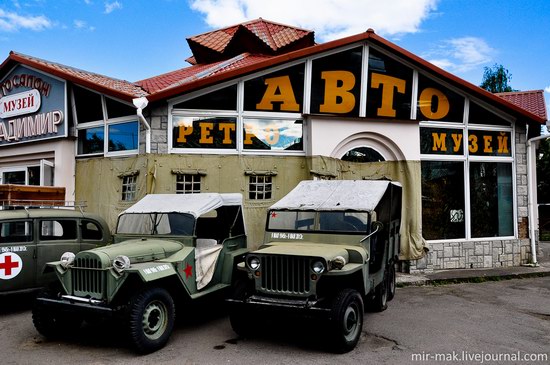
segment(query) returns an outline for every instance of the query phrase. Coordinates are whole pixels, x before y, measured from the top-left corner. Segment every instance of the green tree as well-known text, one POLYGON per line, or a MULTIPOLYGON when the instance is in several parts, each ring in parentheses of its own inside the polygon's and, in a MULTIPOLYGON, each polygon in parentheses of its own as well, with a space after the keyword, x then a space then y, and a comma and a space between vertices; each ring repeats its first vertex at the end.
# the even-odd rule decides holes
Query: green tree
POLYGON ((491 67, 484 67, 483 79, 480 87, 492 93, 508 92, 512 91, 516 91, 508 84, 511 80, 512 76, 507 69, 501 65, 495 64, 491 67))

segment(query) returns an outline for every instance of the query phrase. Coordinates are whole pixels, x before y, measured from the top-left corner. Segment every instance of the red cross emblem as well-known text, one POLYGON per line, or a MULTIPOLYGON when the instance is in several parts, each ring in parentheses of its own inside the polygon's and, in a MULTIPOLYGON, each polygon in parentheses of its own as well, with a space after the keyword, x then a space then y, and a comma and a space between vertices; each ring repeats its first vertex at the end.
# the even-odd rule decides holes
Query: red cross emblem
POLYGON ((186 262, 186 266, 184 270, 183 269, 184 273, 185 271, 186 279, 190 277, 191 275, 192 277, 192 266, 187 263, 186 262))
POLYGON ((5 253, 0 255, 0 279, 10 279, 18 275, 22 268, 22 260, 17 254, 13 253, 5 253))

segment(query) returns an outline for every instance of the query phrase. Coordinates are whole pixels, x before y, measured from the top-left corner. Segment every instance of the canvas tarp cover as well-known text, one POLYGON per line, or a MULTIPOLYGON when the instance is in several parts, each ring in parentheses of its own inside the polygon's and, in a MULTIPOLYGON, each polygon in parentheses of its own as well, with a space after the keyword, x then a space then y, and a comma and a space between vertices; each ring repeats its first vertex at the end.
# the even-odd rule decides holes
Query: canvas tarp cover
POLYGON ((122 213, 187 213, 192 215, 197 218, 202 215, 223 206, 231 205, 232 206, 242 205, 242 196, 239 194, 229 194, 206 193, 202 194, 151 194, 147 195, 135 204, 122 213))
POLYGON ((381 200, 389 185, 394 183, 387 181, 345 180, 335 180, 329 181, 318 180, 314 181, 302 181, 297 186, 283 198, 275 204, 271 206, 271 209, 280 210, 302 210, 339 211, 345 210, 358 211, 373 211, 381 200))

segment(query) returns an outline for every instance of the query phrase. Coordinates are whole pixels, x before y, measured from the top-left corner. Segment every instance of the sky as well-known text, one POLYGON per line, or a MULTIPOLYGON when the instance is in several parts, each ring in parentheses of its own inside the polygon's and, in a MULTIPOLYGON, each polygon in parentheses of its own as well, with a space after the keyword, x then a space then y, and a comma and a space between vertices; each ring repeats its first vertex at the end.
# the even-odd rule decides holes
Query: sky
POLYGON ((550 0, 298 0, 48 0, 0 0, 0 62, 7 58, 11 50, 115 78, 136 81, 188 66, 185 61, 191 54, 185 38, 261 17, 268 20, 315 31, 315 40, 320 43, 363 32, 371 27, 379 35, 409 51, 476 85, 481 84, 484 68, 501 63, 512 75, 510 85, 517 90, 545 90, 546 102, 550 107, 550 0))

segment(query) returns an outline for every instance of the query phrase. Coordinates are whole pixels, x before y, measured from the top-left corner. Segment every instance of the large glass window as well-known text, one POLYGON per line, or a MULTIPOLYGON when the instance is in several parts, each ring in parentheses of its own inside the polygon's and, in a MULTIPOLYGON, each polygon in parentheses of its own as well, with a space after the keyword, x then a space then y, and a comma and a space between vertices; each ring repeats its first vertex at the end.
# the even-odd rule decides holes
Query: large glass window
POLYGON ((236 149, 236 117, 199 117, 179 116, 173 115, 173 123, 172 148, 192 148, 215 149, 236 149))
POLYGON ((418 89, 417 120, 444 121, 458 123, 463 123, 464 119, 464 108, 465 98, 453 91, 443 86, 439 83, 421 74, 418 77, 418 89))
POLYGON ((209 110, 230 110, 235 111, 237 108, 237 83, 228 87, 218 90, 209 93, 174 105, 174 109, 186 109, 209 110))
POLYGON ((287 119, 247 118, 244 121, 244 136, 243 149, 274 150, 303 150, 303 124, 302 120, 287 119))
POLYGON ((471 221, 472 237, 477 238, 486 237, 513 236, 514 232, 513 211, 512 172, 512 163, 484 162, 470 162, 470 189, 471 221))
POLYGON ((80 129, 78 132, 78 154, 89 154, 104 153, 104 126, 95 127, 84 129, 80 129))
POLYGON ((130 151, 138 149, 139 141, 139 125, 137 121, 133 121, 129 122, 113 124, 108 125, 108 152, 130 151))
POLYGON ((244 82, 244 110, 249 111, 290 112, 302 112, 304 80, 304 64, 295 66, 272 73, 249 80, 244 82))
POLYGON ((311 109, 311 113, 317 113, 336 114, 350 116, 359 116, 359 104, 361 84, 362 54, 362 48, 355 48, 346 51, 313 60, 312 64, 311 109))
POLYGON ((103 110, 102 105, 101 95, 83 88, 73 86, 73 90, 74 102, 76 107, 76 111, 78 124, 102 120, 104 120, 103 110))
POLYGON ((422 175, 422 221, 423 237, 429 240, 438 239, 450 239, 465 238, 465 221, 464 216, 465 212, 464 185, 464 162, 444 161, 422 161, 421 165, 422 175))
POLYGON ((375 50, 371 47, 369 51, 369 86, 367 94, 367 106, 366 113, 367 117, 386 118, 391 118, 407 120, 411 117, 412 84, 413 72, 411 68, 405 66, 401 63, 375 50))

